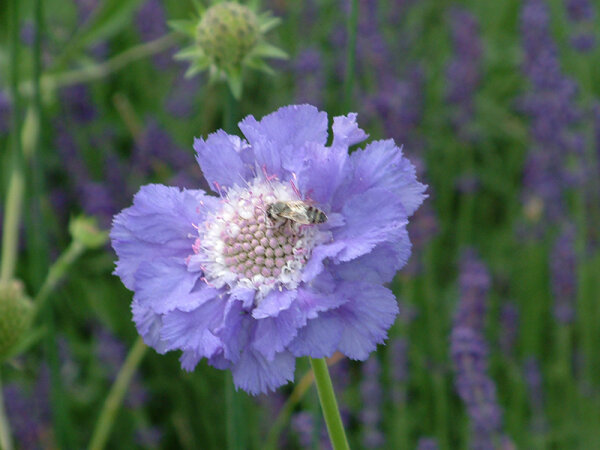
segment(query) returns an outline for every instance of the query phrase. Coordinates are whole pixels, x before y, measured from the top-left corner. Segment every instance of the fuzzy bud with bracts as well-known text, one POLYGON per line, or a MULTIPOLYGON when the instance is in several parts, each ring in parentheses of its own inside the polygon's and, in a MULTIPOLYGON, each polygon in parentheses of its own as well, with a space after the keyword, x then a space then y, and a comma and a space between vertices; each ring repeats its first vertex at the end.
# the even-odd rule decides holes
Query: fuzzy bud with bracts
POLYGON ((185 76, 190 77, 208 69, 211 83, 220 79, 226 80, 234 97, 240 99, 242 91, 242 78, 244 66, 259 70, 271 75, 274 71, 264 62, 262 58, 287 58, 287 54, 278 48, 267 43, 264 39, 264 34, 279 24, 279 19, 271 17, 269 13, 259 14, 247 6, 234 2, 219 2, 204 10, 201 6, 198 11, 199 19, 170 22, 171 27, 189 36, 195 42, 179 52, 175 58, 190 61, 191 65, 185 76))
POLYGON ((33 308, 31 302, 24 293, 23 284, 17 280, 6 281, 0 282, 0 361, 9 356, 24 334, 28 330, 31 321, 33 308))

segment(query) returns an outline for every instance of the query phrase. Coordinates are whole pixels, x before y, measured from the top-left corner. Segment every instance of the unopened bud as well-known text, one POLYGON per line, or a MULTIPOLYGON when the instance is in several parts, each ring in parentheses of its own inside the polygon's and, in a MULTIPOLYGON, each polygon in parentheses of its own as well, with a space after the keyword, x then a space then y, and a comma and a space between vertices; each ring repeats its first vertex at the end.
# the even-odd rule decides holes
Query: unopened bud
POLYGON ((88 248, 92 249, 101 247, 108 241, 108 231, 103 231, 98 228, 96 219, 92 217, 79 216, 72 219, 69 224, 69 230, 74 240, 79 242, 88 248))
POLYGON ((33 306, 31 302, 24 293, 23 285, 18 279, 5 282, 0 282, 0 361, 9 355, 29 328, 32 316, 33 306))
POLYGON ((245 6, 232 2, 223 2, 210 7, 202 17, 197 29, 197 39, 199 45, 216 66, 222 69, 241 66, 243 60, 256 44, 260 36, 259 22, 255 13, 245 6))

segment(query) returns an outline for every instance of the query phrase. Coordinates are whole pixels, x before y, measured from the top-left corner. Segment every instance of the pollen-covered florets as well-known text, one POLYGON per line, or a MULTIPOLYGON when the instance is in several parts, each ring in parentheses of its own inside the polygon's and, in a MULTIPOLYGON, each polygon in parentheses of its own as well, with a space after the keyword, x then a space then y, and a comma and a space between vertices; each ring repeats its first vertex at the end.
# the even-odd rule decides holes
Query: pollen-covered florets
POLYGON ((188 260, 188 266, 193 270, 202 270, 205 274, 206 283, 219 288, 227 284, 230 288, 243 287, 257 290, 257 303, 274 288, 295 289, 301 279, 302 269, 310 257, 312 249, 317 243, 326 241, 330 237, 330 233, 320 230, 315 226, 300 226, 290 221, 274 222, 267 217, 266 211, 269 205, 279 201, 294 201, 298 198, 291 185, 258 177, 247 187, 234 186, 223 195, 221 208, 210 214, 206 221, 198 227, 198 237, 193 246, 194 253, 188 260))
POLYGON ((190 371, 204 358, 216 368, 231 369, 235 385, 253 394, 272 390, 293 378, 296 356, 327 357, 338 351, 353 359, 364 360, 383 341, 399 310, 395 296, 384 286, 406 262, 411 251, 406 227, 408 220, 425 197, 425 187, 416 180, 415 169, 392 140, 375 141, 349 155, 349 147, 367 138, 356 122, 356 113, 333 118, 331 142, 328 146, 328 116, 309 105, 294 105, 282 108, 258 121, 250 115, 238 124, 246 139, 219 131, 194 142, 197 159, 210 186, 215 186, 215 194, 158 185, 143 186, 131 205, 114 218, 111 240, 119 258, 115 272, 134 293, 132 308, 134 321, 145 342, 160 352, 182 350, 181 365, 190 371))

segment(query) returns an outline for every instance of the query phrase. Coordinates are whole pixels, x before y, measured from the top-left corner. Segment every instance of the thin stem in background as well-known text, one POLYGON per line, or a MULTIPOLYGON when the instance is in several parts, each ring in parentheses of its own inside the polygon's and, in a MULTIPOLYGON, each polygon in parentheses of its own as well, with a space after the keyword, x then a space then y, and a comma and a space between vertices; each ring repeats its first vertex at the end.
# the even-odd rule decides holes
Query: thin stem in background
POLYGON ((23 154, 28 166, 27 178, 28 184, 27 194, 26 223, 28 255, 29 285, 33 291, 37 291, 41 285, 45 271, 49 264, 48 257, 48 242, 46 234, 46 227, 39 225, 45 222, 41 210, 41 201, 44 191, 44 181, 43 166, 40 161, 42 157, 40 149, 41 137, 41 132, 44 128, 42 117, 42 108, 40 80, 42 71, 41 48, 42 36, 44 32, 44 21, 42 0, 35 0, 34 9, 34 27, 35 31, 33 47, 33 96, 31 100, 27 116, 24 127, 22 139, 23 154))
POLYGON ((144 343, 142 338, 138 337, 131 349, 116 378, 106 399, 99 417, 96 423, 88 449, 91 450, 100 450, 105 448, 107 442, 114 422, 127 390, 138 366, 142 360, 148 347, 144 343))
POLYGON ((348 39, 346 51, 346 61, 344 87, 344 111, 347 112, 352 108, 354 87, 355 73, 356 41, 357 37, 358 19, 359 7, 358 0, 351 0, 351 8, 348 19, 347 26, 347 33, 348 39))
MULTIPOLYGON (((14 275, 16 265, 18 246, 18 230, 20 219, 24 185, 20 136, 20 107, 18 91, 19 68, 19 8, 17 0, 13 0, 9 5, 11 17, 10 24, 10 88, 12 96, 12 121, 11 125, 12 139, 12 152, 11 159, 12 169, 8 188, 2 240, 2 251, 0 265, 0 282, 9 281, 14 275)), ((3 388, 0 379, 0 446, 4 450, 12 450, 13 446, 9 424, 4 404, 2 392, 3 388)))
MULTIPOLYGON (((48 92, 59 88, 76 84, 85 83, 101 79, 109 75, 122 69, 131 63, 148 57, 161 52, 169 48, 177 42, 177 37, 175 33, 171 33, 149 42, 134 46, 111 58, 102 63, 91 65, 78 69, 56 73, 43 74, 40 79, 42 92, 44 94, 48 92)), ((33 81, 30 80, 21 82, 18 86, 20 94, 26 97, 32 96, 34 91, 34 85, 33 81)), ((9 97, 14 96, 10 93, 9 97)))
POLYGON ((309 358, 312 366, 318 393, 319 399, 326 424, 331 443, 334 450, 350 449, 348 443, 339 411, 327 365, 326 358, 315 359, 309 358))

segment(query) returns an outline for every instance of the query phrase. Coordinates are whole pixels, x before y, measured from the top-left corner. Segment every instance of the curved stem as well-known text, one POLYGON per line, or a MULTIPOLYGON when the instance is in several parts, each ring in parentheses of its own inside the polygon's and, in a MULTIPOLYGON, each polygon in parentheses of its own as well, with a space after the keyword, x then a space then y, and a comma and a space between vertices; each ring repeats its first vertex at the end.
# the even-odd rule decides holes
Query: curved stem
MULTIPOLYGON (((44 74, 41 78, 41 86, 43 90, 51 90, 70 85, 89 82, 103 78, 117 71, 122 69, 132 62, 148 57, 165 50, 175 44, 177 37, 175 33, 171 33, 149 42, 132 47, 113 57, 101 63, 83 67, 83 68, 52 74, 44 74)), ((22 95, 27 96, 33 95, 33 85, 32 81, 25 81, 19 84, 19 91, 22 95)))
POLYGON ((111 429, 128 387, 134 374, 144 355, 147 349, 141 337, 138 337, 121 368, 113 385, 106 399, 92 435, 88 449, 91 450, 100 450, 104 448, 110 434, 111 429))
POLYGON ((313 370, 319 398, 323 414, 331 442, 334 450, 349 450, 349 445, 346 437, 334 392, 333 387, 325 358, 317 359, 310 358, 311 363, 313 370))
POLYGON ((41 311, 47 300, 50 294, 55 288, 59 282, 66 274, 68 270, 71 266, 85 250, 85 247, 80 241, 73 240, 69 246, 59 257, 50 268, 44 281, 34 300, 34 317, 41 311))

